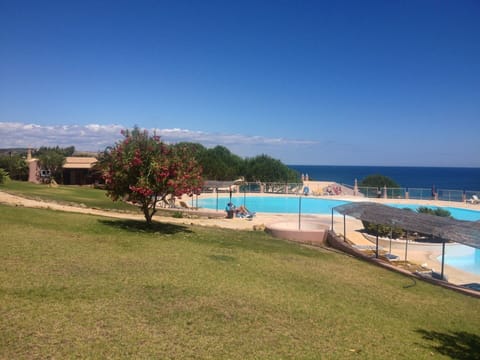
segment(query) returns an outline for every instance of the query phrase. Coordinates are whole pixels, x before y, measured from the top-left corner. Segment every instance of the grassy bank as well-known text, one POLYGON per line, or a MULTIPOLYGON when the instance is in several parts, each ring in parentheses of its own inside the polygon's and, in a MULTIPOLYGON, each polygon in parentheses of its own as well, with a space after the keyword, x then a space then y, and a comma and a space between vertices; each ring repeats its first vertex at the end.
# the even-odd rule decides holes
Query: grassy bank
POLYGON ((213 358, 245 359, 250 358, 360 358, 425 359, 454 357, 468 359, 480 345, 480 317, 479 300, 421 282, 413 284, 412 280, 340 254, 322 250, 313 250, 274 239, 263 233, 235 231, 161 224, 148 231, 144 230, 143 223, 42 210, 0 206, 0 358, 213 358))
POLYGON ((114 202, 106 196, 105 190, 95 189, 90 187, 70 185, 68 186, 60 185, 54 188, 44 184, 35 184, 27 182, 17 181, 9 181, 1 186, 0 190, 10 193, 34 199, 49 201, 53 201, 61 204, 74 205, 79 205, 91 208, 96 208, 106 210, 126 211, 138 213, 138 209, 134 206, 120 201, 114 202))

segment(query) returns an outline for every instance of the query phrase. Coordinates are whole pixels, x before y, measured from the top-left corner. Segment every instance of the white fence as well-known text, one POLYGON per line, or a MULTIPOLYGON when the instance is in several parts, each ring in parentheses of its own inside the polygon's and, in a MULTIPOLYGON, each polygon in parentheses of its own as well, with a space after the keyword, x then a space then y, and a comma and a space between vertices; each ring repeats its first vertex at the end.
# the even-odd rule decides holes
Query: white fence
MULTIPOLYGON (((328 196, 352 194, 363 197, 372 198, 407 199, 432 200, 438 200, 458 202, 464 202, 469 200, 474 195, 480 196, 480 191, 471 191, 443 189, 420 188, 393 188, 359 187, 356 190, 353 185, 341 184, 336 184, 332 182, 332 185, 337 185, 341 191, 333 193, 326 186, 322 193, 318 193, 314 195, 328 196)), ((211 192, 226 193, 232 192, 237 194, 250 193, 283 194, 303 194, 305 189, 303 183, 273 183, 247 182, 240 185, 234 185, 229 188, 215 189, 203 189, 205 193, 211 192)))

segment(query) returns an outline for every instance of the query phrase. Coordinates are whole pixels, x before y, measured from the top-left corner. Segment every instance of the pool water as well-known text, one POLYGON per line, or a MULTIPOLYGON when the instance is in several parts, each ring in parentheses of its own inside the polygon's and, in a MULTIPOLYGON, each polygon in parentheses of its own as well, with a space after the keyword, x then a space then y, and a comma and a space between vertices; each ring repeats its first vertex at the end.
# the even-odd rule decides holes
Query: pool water
MULTIPOLYGON (((333 208, 337 206, 349 203, 348 201, 303 197, 287 196, 283 197, 261 196, 254 196, 250 197, 246 196, 233 196, 232 201, 236 206, 245 205, 250 211, 270 213, 299 213, 300 208, 302 214, 331 214, 333 208)), ((459 220, 474 221, 480 220, 480 211, 469 210, 451 207, 442 207, 442 209, 448 210, 454 218, 459 220)), ((224 210, 229 200, 228 196, 219 198, 212 197, 198 200, 198 206, 211 209, 224 210)), ((403 204, 387 204, 399 208, 408 208, 415 210, 424 205, 412 204, 407 205, 403 204)), ((429 206, 431 209, 437 208, 429 206)))
MULTIPOLYGON (((459 245, 451 246, 447 247, 445 254, 445 264, 467 272, 475 274, 480 276, 480 249, 473 248, 468 246, 457 244, 459 245)), ((441 256, 437 258, 441 262, 441 256)))
MULTIPOLYGON (((274 197, 270 196, 264 197, 249 197, 237 196, 232 198, 232 203, 237 206, 244 205, 251 211, 269 213, 299 213, 300 207, 303 214, 331 214, 332 208, 348 203, 347 201, 323 199, 304 197, 274 197)), ((212 209, 224 210, 229 202, 229 198, 219 198, 217 204, 217 198, 211 198, 199 199, 198 203, 200 207, 212 209)))

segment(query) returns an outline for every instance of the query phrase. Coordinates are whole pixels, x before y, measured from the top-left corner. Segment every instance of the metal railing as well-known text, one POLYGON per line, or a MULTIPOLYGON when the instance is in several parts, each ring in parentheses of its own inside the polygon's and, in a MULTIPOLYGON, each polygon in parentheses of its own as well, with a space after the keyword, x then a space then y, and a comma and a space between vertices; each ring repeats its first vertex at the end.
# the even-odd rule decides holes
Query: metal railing
POLYGON ((471 196, 480 194, 480 191, 468 191, 444 189, 436 189, 434 193, 432 189, 424 188, 385 188, 363 187, 359 187, 359 194, 369 198, 407 199, 426 200, 436 200, 458 202, 464 202, 473 198, 471 196))
MULTIPOLYGON (((402 199, 431 200, 438 200, 456 202, 463 202, 471 200, 473 195, 480 196, 480 191, 471 191, 444 189, 436 189, 434 193, 431 188, 393 188, 359 187, 356 193, 354 186, 346 184, 337 184, 342 191, 340 193, 336 192, 329 192, 326 187, 323 192, 314 195, 321 195, 325 196, 330 195, 348 195, 353 194, 360 197, 373 198, 402 199)), ((302 194, 304 190, 304 183, 286 183, 270 182, 266 183, 254 182, 247 182, 240 185, 231 186, 231 188, 213 189, 204 189, 204 193, 218 192, 219 193, 234 193, 238 194, 249 193, 284 194, 302 194)))

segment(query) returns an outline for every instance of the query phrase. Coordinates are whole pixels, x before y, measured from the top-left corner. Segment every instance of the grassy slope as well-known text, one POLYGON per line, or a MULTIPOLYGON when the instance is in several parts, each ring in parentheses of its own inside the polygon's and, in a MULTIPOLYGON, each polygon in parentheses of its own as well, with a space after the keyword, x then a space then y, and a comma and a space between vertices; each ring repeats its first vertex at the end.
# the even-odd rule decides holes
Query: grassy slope
POLYGON ((72 185, 68 186, 59 185, 58 187, 52 187, 42 184, 35 184, 27 182, 15 181, 10 181, 0 187, 0 190, 10 193, 30 198, 67 204, 82 204, 88 207, 109 210, 117 210, 138 212, 138 208, 129 204, 120 201, 114 202, 106 196, 106 191, 88 187, 76 186, 72 185))
POLYGON ((478 300, 421 282, 406 289, 412 280, 345 256, 323 250, 312 250, 274 239, 263 233, 165 225, 160 225, 152 231, 143 231, 140 223, 42 210, 0 206, 0 358, 39 357, 77 357, 86 358, 125 357, 148 358, 319 358, 321 353, 326 358, 387 358, 398 359, 447 358, 440 355, 470 354, 475 346, 480 346, 480 316, 478 300))

